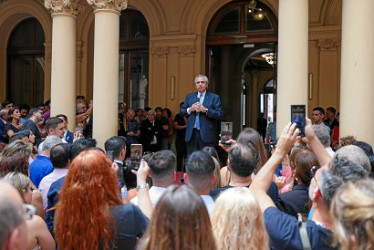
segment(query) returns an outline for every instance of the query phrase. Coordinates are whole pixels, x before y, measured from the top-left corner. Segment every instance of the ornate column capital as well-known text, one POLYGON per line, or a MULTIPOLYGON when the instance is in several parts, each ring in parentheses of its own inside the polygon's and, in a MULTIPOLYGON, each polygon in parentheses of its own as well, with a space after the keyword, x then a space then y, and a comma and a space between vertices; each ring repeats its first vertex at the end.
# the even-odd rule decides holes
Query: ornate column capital
POLYGON ((80 13, 84 11, 84 7, 80 0, 45 0, 44 3, 45 8, 46 8, 50 11, 52 15, 61 13, 73 15, 75 16, 80 13))
POLYGON ((152 50, 152 54, 156 56, 157 57, 162 57, 167 55, 169 51, 168 47, 157 47, 152 50))
POLYGON ((195 46, 180 46, 182 47, 178 47, 178 53, 182 55, 183 56, 192 56, 196 51, 196 50, 195 46))
POLYGON ((336 39, 326 39, 322 40, 318 40, 317 43, 317 47, 321 50, 336 50, 339 46, 340 48, 340 41, 336 39))
POLYGON ((114 10, 120 12, 128 7, 128 0, 87 0, 88 4, 89 4, 92 6, 94 10, 101 9, 109 9, 114 10))

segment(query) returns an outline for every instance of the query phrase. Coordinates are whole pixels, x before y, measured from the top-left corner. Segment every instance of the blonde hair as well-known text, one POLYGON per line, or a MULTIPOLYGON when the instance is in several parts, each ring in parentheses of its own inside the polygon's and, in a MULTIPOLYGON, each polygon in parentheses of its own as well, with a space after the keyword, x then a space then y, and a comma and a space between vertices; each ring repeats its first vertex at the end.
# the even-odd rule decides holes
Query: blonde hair
POLYGON ((371 179, 363 179, 356 181, 346 183, 337 191, 333 198, 330 210, 334 225, 334 242, 336 245, 341 244, 341 249, 345 250, 346 249, 374 249, 374 181, 371 179), (355 240, 352 239, 354 235, 355 240))
POLYGON ((228 189, 219 195, 216 201, 214 209, 211 216, 212 228, 215 236, 218 249, 222 250, 229 249, 269 249, 268 238, 263 219, 263 215, 257 200, 248 188, 242 187, 228 189))
POLYGON ((211 158, 213 159, 215 166, 214 173, 216 177, 215 182, 211 185, 211 189, 213 189, 220 188, 221 186, 221 182, 220 169, 220 165, 218 161, 213 157, 211 158))
POLYGON ((4 147, 3 151, 0 154, 0 161, 6 157, 12 156, 13 154, 17 153, 21 153, 27 158, 28 158, 32 151, 33 147, 32 145, 22 140, 16 140, 4 147))
POLYGON ((19 172, 10 172, 4 176, 2 180, 6 181, 8 183, 14 187, 19 193, 24 203, 25 202, 26 203, 25 199, 24 198, 24 192, 27 191, 28 187, 29 187, 30 181, 29 177, 19 172))

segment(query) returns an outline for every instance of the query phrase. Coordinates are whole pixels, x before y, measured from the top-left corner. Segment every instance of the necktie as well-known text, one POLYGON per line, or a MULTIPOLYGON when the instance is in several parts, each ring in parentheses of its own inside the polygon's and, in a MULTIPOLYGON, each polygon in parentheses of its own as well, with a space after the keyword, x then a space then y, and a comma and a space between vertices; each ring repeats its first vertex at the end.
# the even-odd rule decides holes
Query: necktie
MULTIPOLYGON (((200 112, 197 112, 196 117, 196 129, 199 130, 200 130, 200 122, 199 118, 200 112)), ((201 102, 201 97, 202 97, 199 93, 198 98, 199 99, 197 99, 200 104, 201 102)))

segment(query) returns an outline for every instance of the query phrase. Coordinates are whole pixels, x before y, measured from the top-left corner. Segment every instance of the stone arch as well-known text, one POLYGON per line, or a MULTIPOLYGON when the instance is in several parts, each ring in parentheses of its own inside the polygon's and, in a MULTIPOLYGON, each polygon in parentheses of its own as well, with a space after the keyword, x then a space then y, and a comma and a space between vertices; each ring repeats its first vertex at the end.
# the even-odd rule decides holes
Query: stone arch
MULTIPOLYGON (((197 52, 195 57, 196 65, 200 65, 200 71, 204 73, 205 61, 205 44, 206 34, 210 23, 215 14, 224 6, 233 0, 223 0, 219 1, 211 0, 206 0, 204 1, 189 1, 184 11, 181 23, 181 32, 189 34, 196 34, 199 42, 201 42, 201 47, 202 51, 197 52)), ((277 19, 278 15, 278 0, 261 0, 261 2, 269 7, 269 8, 274 14, 277 19)))
POLYGON ((129 6, 134 7, 143 14, 148 24, 150 35, 150 37, 160 36, 166 34, 166 15, 162 7, 158 2, 158 1, 151 0, 133 1, 129 0, 129 6))
POLYGON ((3 39, 4 43, 0 43, 0 98, 4 100, 6 93, 7 62, 7 46, 9 38, 14 28, 22 21, 32 17, 37 19, 42 26, 45 36, 45 42, 46 46, 45 53, 46 60, 45 73, 45 88, 44 95, 45 99, 49 95, 50 89, 50 73, 51 64, 50 60, 51 54, 52 26, 52 21, 51 16, 47 10, 43 5, 36 1, 31 1, 14 0, 10 1, 7 1, 1 4, 0 13, 0 26, 4 28, 0 30, 0 35, 3 39))
POLYGON ((341 25, 342 21, 342 1, 334 0, 328 0, 330 1, 325 1, 324 5, 322 8, 322 9, 323 17, 322 15, 324 25, 341 25))

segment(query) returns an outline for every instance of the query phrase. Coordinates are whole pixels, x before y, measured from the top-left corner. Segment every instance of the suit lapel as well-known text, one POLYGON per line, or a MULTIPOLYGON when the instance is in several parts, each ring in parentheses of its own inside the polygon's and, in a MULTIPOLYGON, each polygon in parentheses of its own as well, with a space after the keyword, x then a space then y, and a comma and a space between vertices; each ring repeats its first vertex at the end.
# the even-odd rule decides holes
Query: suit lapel
POLYGON ((201 104, 205 107, 206 107, 206 103, 208 103, 209 95, 210 94, 206 91, 204 98, 203 104, 201 104))

